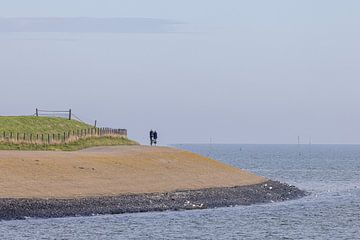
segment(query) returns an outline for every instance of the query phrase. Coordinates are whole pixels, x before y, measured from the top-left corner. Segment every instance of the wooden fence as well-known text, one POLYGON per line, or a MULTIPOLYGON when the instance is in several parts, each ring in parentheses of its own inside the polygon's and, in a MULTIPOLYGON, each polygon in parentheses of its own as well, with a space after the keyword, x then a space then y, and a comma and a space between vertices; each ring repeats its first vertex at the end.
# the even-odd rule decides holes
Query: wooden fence
POLYGON ((1 133, 0 140, 1 142, 10 143, 16 143, 39 144, 56 144, 67 143, 86 138, 95 137, 109 136, 118 137, 127 137, 127 129, 97 128, 90 128, 86 129, 81 129, 60 133, 39 134, 29 133, 25 133, 7 132, 5 131, 1 133))
POLYGON ((34 116, 39 117, 39 116, 56 117, 64 117, 68 119, 69 120, 71 120, 73 115, 71 109, 65 111, 53 110, 41 110, 37 108, 36 107, 34 116))

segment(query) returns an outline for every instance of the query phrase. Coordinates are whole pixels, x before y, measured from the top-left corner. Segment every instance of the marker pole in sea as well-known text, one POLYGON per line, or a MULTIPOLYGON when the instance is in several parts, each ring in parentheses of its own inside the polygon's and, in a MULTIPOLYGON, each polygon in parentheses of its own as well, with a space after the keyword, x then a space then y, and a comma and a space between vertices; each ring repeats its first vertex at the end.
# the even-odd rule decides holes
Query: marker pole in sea
POLYGON ((309 159, 311 159, 311 151, 312 143, 312 139, 310 135, 309 140, 309 159))
POLYGON ((210 157, 212 150, 212 137, 210 137, 210 144, 209 153, 208 151, 207 157, 210 157))

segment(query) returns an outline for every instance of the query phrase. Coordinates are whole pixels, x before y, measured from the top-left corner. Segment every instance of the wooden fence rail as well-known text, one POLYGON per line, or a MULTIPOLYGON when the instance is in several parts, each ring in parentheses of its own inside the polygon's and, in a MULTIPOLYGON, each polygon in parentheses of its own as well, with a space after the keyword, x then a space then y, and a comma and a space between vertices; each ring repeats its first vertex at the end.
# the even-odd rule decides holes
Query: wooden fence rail
POLYGON ((106 136, 121 137, 127 137, 127 129, 98 128, 89 128, 87 129, 81 129, 69 131, 61 133, 51 133, 45 134, 41 133, 37 134, 31 133, 4 132, 0 133, 0 142, 11 143, 16 143, 39 144, 57 144, 73 142, 74 141, 85 138, 106 136))

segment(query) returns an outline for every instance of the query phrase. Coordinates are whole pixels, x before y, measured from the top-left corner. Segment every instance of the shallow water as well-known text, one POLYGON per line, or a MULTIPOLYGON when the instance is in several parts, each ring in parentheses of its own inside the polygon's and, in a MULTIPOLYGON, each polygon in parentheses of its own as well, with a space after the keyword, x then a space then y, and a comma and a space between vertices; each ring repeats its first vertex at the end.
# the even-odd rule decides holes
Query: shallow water
POLYGON ((21 221, 0 221, 0 239, 266 239, 360 239, 360 145, 304 145, 300 146, 292 145, 177 145, 176 147, 202 154, 235 166, 247 169, 257 174, 292 184, 311 193, 311 195, 301 199, 279 203, 201 210, 173 212, 129 214, 55 219, 29 219, 21 221))

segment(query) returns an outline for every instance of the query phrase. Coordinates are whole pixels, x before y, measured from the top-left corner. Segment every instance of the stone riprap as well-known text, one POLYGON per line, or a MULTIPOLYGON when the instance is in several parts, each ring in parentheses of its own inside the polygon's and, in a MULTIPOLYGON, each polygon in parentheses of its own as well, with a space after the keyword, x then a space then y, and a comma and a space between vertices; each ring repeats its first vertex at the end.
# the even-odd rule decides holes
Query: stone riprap
POLYGON ((51 218, 81 216, 89 216, 105 214, 115 214, 144 212, 163 211, 172 210, 170 211, 213 208, 266 203, 284 201, 299 198, 305 196, 305 192, 293 186, 270 180, 263 183, 245 186, 233 187, 205 188, 207 189, 177 191, 162 193, 126 194, 116 196, 102 197, 91 197, 63 199, 17 198, 6 198, 0 199, 0 220, 24 219, 29 217, 34 218, 51 218))

